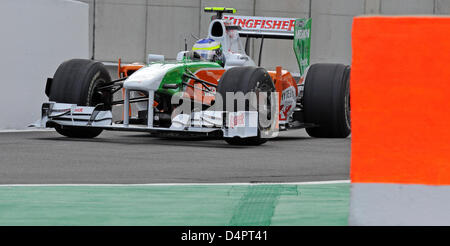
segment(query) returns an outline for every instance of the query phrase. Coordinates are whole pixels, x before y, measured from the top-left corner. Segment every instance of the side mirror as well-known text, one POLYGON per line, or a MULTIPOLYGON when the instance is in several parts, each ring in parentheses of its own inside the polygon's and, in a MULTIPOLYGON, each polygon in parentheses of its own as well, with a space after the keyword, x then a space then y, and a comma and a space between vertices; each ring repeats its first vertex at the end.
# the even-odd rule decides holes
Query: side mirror
POLYGON ((182 61, 186 58, 192 60, 200 60, 203 58, 195 51, 182 51, 177 54, 177 61, 182 61))
POLYGON ((149 64, 153 62, 164 62, 165 58, 164 55, 150 54, 148 54, 147 60, 147 64, 149 64))
POLYGON ((179 61, 183 61, 184 57, 186 57, 189 52, 190 51, 180 51, 177 55, 176 60, 179 61))

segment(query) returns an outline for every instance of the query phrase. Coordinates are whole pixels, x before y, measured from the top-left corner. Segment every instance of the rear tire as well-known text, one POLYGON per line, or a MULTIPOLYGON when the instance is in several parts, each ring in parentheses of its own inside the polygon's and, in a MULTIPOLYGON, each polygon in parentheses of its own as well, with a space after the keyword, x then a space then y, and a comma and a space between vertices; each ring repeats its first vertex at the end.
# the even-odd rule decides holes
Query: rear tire
MULTIPOLYGON (((226 92, 243 92, 244 95, 251 91, 256 92, 256 91, 265 92, 271 92, 275 91, 275 87, 271 78, 265 69, 258 67, 235 67, 227 70, 223 75, 219 81, 217 89, 217 92, 220 93, 223 99, 224 111, 226 106, 226 92)), ((261 137, 260 129, 258 129, 258 136, 254 137, 244 138, 237 137, 231 138, 225 138, 226 142, 231 145, 260 145, 266 142, 269 139, 261 137)), ((249 104, 247 99, 246 106, 246 110, 251 110, 249 104)), ((237 110, 236 107, 234 112, 237 110)))
POLYGON ((342 64, 314 64, 309 68, 306 79, 305 84, 303 101, 305 122, 319 125, 316 127, 306 128, 306 132, 312 137, 323 138, 346 138, 351 132, 350 107, 349 79, 350 77, 350 67, 342 64))
MULTIPOLYGON (((102 93, 98 92, 96 88, 111 81, 110 75, 102 63, 84 59, 73 59, 65 62, 60 65, 55 73, 50 89, 49 96, 49 100, 59 103, 67 103, 76 104, 79 106, 95 106, 102 103, 106 109, 110 109, 112 101, 112 94, 106 91, 102 93)), ((83 127, 65 126, 57 126, 55 128, 58 133, 65 136, 75 138, 92 138, 98 136, 103 130, 83 127)))

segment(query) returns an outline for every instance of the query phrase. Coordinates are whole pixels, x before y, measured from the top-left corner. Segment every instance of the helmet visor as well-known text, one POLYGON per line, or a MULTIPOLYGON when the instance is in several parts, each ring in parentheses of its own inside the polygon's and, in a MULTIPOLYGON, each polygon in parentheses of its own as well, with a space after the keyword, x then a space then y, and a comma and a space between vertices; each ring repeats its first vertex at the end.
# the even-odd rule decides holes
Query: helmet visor
POLYGON ((215 52, 216 54, 215 50, 197 50, 194 52, 196 52, 204 59, 208 61, 212 61, 214 58, 215 52))

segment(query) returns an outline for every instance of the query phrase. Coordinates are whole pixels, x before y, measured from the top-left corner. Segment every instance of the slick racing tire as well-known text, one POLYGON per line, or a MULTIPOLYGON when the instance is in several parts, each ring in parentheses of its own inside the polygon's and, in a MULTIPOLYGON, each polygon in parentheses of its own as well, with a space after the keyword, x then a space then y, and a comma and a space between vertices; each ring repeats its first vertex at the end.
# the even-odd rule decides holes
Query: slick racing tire
MULTIPOLYGON (((217 91, 222 97, 223 100, 224 110, 226 110, 226 92, 241 92, 245 95, 249 92, 256 92, 257 96, 259 92, 267 92, 270 97, 270 92, 275 91, 275 86, 270 76, 266 70, 260 67, 235 67, 227 70, 220 79, 218 84, 217 91)), ((225 140, 228 144, 235 145, 260 145, 267 142, 267 138, 261 137, 261 125, 259 125, 258 136, 245 138, 236 137, 232 138, 225 138, 225 140)), ((246 100, 245 105, 245 111, 259 109, 258 105, 254 106, 251 106, 249 100, 246 100)), ((232 111, 236 113, 237 109, 235 101, 235 107, 232 111)), ((270 112, 265 112, 269 114, 270 116, 270 112)))
MULTIPOLYGON (((107 91, 98 92, 98 87, 111 81, 110 75, 102 63, 84 59, 73 59, 65 62, 60 65, 54 75, 49 92, 49 100, 59 103, 67 103, 76 104, 79 106, 96 106, 100 104, 103 104, 105 108, 110 109, 112 101, 112 94, 107 91)), ((92 138, 98 136, 102 131, 102 129, 98 129, 82 127, 64 126, 56 126, 55 128, 58 133, 65 136, 75 138, 92 138)))
POLYGON ((312 137, 323 138, 346 138, 351 132, 349 80, 350 78, 350 67, 342 64, 314 64, 309 68, 305 82, 303 101, 305 122, 317 125, 317 127, 310 127, 306 128, 307 133, 312 137))

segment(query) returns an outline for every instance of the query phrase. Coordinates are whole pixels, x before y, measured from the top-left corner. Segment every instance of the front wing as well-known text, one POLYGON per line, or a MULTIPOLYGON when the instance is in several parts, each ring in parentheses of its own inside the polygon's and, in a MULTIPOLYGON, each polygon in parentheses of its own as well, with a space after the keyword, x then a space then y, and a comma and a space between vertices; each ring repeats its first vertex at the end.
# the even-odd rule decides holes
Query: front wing
POLYGON ((146 125, 130 124, 114 124, 111 110, 102 110, 96 107, 82 106, 71 104, 49 102, 42 105, 42 112, 40 121, 37 122, 30 126, 43 128, 50 127, 79 127, 100 128, 105 130, 126 131, 151 132, 167 132, 190 133, 206 134, 214 132, 221 131, 225 138, 239 137, 244 138, 258 136, 258 112, 254 111, 240 111, 236 112, 216 111, 205 111, 193 112, 190 114, 180 114, 172 119, 172 123, 170 127, 155 127, 146 125))

